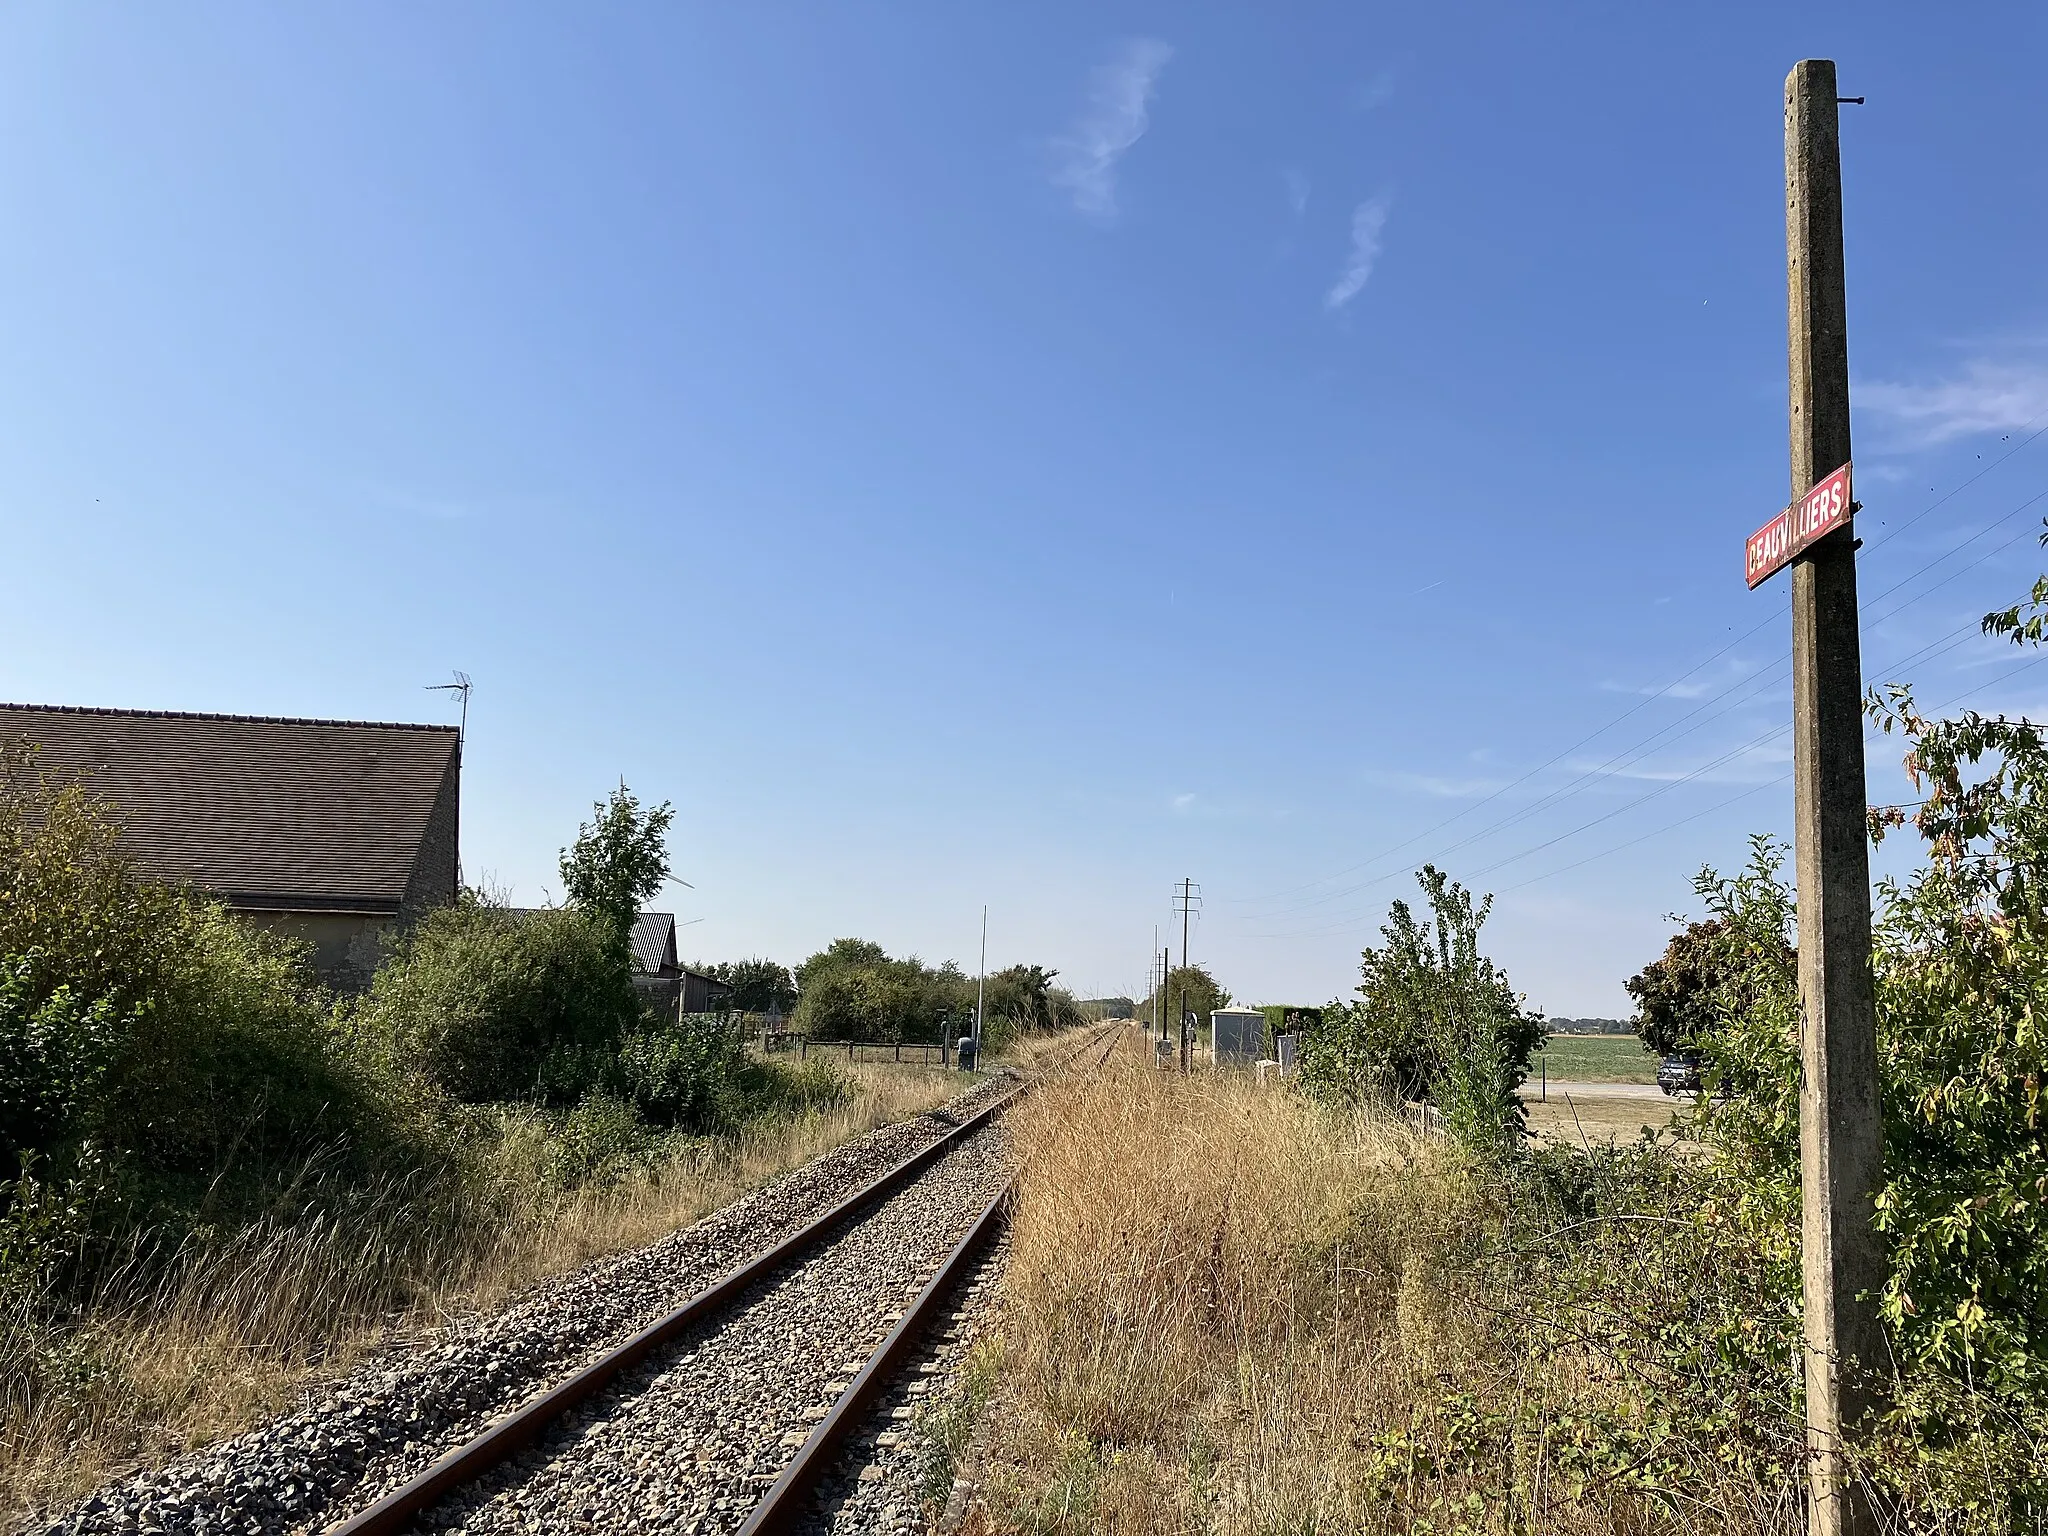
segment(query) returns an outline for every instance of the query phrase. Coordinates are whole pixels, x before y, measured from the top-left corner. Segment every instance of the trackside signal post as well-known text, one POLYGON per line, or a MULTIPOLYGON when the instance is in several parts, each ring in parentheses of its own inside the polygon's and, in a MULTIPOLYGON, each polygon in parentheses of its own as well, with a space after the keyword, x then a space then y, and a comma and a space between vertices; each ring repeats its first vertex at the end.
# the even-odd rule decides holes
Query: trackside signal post
POLYGON ((1881 1177, 1882 1139, 1876 1044, 1860 651, 1849 469, 1851 454, 1836 68, 1831 60, 1804 60, 1787 76, 1784 99, 1789 335, 1791 506, 1751 538, 1745 552, 1746 578, 1753 587, 1789 562, 1792 584, 1795 829, 1801 1031, 1802 1265, 1809 1470, 1809 1536, 1874 1536, 1878 1520, 1866 1487, 1852 1473, 1843 1450, 1874 1410, 1890 1362, 1875 1301, 1886 1268, 1873 1208, 1881 1177))

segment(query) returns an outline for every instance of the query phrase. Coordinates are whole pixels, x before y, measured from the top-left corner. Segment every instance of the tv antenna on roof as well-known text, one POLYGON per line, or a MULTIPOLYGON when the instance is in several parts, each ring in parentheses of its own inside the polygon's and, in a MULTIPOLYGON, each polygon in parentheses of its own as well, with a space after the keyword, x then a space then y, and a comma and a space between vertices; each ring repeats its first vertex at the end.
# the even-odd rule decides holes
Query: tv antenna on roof
POLYGON ((457 669, 452 675, 454 680, 448 684, 425 685, 427 691, 447 691, 459 695, 461 710, 458 741, 466 742, 466 726, 467 708, 473 685, 468 674, 457 669))

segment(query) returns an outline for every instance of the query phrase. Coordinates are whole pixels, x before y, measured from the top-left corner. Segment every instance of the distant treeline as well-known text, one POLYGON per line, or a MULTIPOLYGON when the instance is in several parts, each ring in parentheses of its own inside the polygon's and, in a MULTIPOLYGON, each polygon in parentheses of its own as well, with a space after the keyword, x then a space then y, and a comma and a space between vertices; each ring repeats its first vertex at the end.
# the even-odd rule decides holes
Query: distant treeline
POLYGON ((916 956, 892 957, 877 942, 842 937, 792 969, 767 959, 695 964, 693 968, 732 986, 731 1007, 741 1013, 787 1017, 793 1030, 821 1039, 875 1041, 933 1041, 969 1030, 980 991, 986 1023, 1006 1031, 1068 1028, 1085 1021, 1082 1007, 1067 991, 1052 984, 1058 972, 1035 965, 1016 965, 989 974, 981 986, 953 960, 930 966, 916 956))
POLYGON ((1633 1021, 1604 1018, 1549 1018, 1546 1023, 1550 1033, 1581 1033, 1626 1034, 1634 1033, 1637 1027, 1633 1021))

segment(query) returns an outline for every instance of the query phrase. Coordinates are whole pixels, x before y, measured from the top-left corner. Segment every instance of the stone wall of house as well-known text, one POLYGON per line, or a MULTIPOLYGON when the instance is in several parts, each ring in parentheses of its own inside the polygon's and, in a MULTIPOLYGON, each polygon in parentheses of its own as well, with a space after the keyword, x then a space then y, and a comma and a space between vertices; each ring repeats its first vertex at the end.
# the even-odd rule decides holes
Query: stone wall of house
POLYGON ((398 915, 400 927, 410 927, 429 911, 455 903, 460 891, 459 839, 460 747, 452 755, 426 828, 398 915))
POLYGON ((460 768, 459 749, 451 758, 432 811, 399 910, 392 915, 236 908, 237 914, 249 923, 299 939, 311 948, 310 965, 319 980, 338 991, 350 993, 365 991, 394 941, 433 909, 452 904, 459 895, 459 808, 460 768))
POLYGON ((238 910, 237 915, 250 924, 294 938, 311 946, 310 967, 321 981, 338 991, 354 993, 366 989, 385 952, 387 941, 397 930, 393 918, 367 914, 238 910))

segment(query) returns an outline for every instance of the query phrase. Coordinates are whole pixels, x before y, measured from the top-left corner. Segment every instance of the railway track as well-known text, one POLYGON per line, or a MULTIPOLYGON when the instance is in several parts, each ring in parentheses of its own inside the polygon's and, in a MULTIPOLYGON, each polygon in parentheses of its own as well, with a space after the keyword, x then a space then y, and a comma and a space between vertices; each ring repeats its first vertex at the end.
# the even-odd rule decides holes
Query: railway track
MULTIPOLYGON (((834 1526, 812 1500, 821 1480, 845 1459, 846 1447, 996 1233, 1014 1174, 993 1128, 1027 1082, 775 1246, 736 1268, 665 1317, 450 1453, 399 1489, 329 1530, 329 1536, 391 1536, 417 1529, 468 1533, 621 1528, 642 1524, 755 1536, 834 1526)), ((1105 1062, 1120 1031, 1113 1026, 1083 1045, 1068 1066, 1099 1049, 1105 1062)))
MULTIPOLYGON (((111 1533, 327 1533, 659 1529, 709 1532, 901 1529, 917 1501, 879 1499, 882 1460, 903 1480, 918 1370, 935 1370, 924 1340, 949 1301, 984 1268, 1013 1172, 999 1118, 1023 1091, 990 1079, 956 1100, 958 1121, 930 1141, 930 1118, 873 1134, 667 1239, 551 1285, 512 1309, 359 1370, 285 1418, 159 1470, 108 1487, 39 1528, 53 1536, 107 1536, 111 1533), (816 1512, 820 1481, 837 1491, 836 1524, 816 1512)), ((1092 1036, 1052 1072, 1105 1062, 1121 1030, 1114 1026, 1092 1036)))

